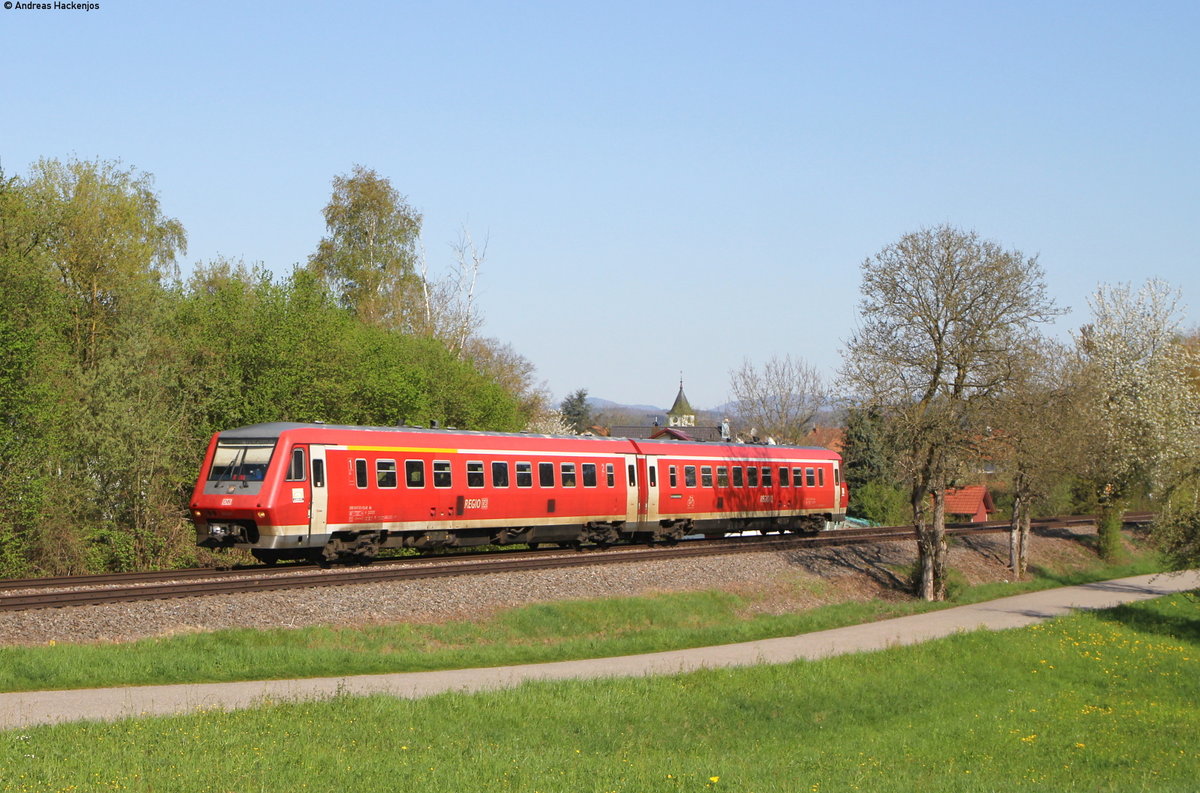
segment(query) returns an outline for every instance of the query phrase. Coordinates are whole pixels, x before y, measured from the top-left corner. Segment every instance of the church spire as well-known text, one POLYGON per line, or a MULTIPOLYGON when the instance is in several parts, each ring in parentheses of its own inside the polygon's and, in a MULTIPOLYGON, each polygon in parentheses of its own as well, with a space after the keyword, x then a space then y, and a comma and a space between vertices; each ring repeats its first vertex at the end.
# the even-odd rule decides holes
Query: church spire
POLYGON ((682 372, 681 371, 679 390, 674 403, 668 413, 669 426, 690 427, 695 427, 695 412, 688 401, 684 392, 682 372))

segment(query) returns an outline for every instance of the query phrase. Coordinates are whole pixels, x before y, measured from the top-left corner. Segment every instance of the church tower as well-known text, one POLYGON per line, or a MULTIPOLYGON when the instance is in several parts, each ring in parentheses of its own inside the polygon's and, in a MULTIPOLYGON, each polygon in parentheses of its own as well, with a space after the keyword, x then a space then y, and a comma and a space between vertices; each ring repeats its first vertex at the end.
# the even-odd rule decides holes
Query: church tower
POLYGON ((687 399, 683 389, 683 381, 681 375, 679 391, 675 400, 667 415, 669 427, 695 427, 695 416, 694 411, 687 399))

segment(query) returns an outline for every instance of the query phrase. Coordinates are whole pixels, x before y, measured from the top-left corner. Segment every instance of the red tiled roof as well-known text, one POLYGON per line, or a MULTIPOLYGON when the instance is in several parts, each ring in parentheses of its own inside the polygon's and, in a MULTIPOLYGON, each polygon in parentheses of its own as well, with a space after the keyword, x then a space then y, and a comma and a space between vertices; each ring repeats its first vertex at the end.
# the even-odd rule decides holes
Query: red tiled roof
POLYGON ((990 493, 984 485, 976 485, 955 490, 947 489, 945 493, 945 510, 947 514, 960 515, 978 515, 981 511, 985 514, 991 513, 995 511, 994 503, 990 493))
POLYGON ((823 447, 840 453, 844 445, 844 429, 837 427, 828 427, 814 426, 803 440, 803 445, 823 447))

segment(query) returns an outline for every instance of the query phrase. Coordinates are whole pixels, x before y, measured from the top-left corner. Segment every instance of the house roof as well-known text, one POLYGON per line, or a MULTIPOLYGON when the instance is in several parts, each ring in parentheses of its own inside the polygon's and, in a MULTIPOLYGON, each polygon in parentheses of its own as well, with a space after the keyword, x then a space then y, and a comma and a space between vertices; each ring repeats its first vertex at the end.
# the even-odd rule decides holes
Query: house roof
POLYGON ((840 453, 844 447, 845 433, 841 427, 825 427, 814 425, 801 444, 808 446, 820 446, 840 453))
POLYGON ((985 485, 977 485, 956 489, 947 489, 945 493, 945 510, 947 514, 964 515, 976 515, 980 510, 981 504, 986 513, 991 513, 995 511, 995 506, 991 495, 985 485))

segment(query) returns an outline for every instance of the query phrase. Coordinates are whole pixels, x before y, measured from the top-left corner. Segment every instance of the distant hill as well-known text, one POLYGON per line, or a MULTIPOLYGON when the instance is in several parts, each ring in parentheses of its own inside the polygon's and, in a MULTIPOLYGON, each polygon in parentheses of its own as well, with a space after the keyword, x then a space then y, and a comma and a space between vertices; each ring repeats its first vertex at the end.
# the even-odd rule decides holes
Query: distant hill
POLYGON ((587 402, 594 412, 609 411, 617 411, 638 412, 650 414, 660 414, 665 415, 668 408, 649 405, 637 404, 626 404, 600 398, 588 396, 587 402))

